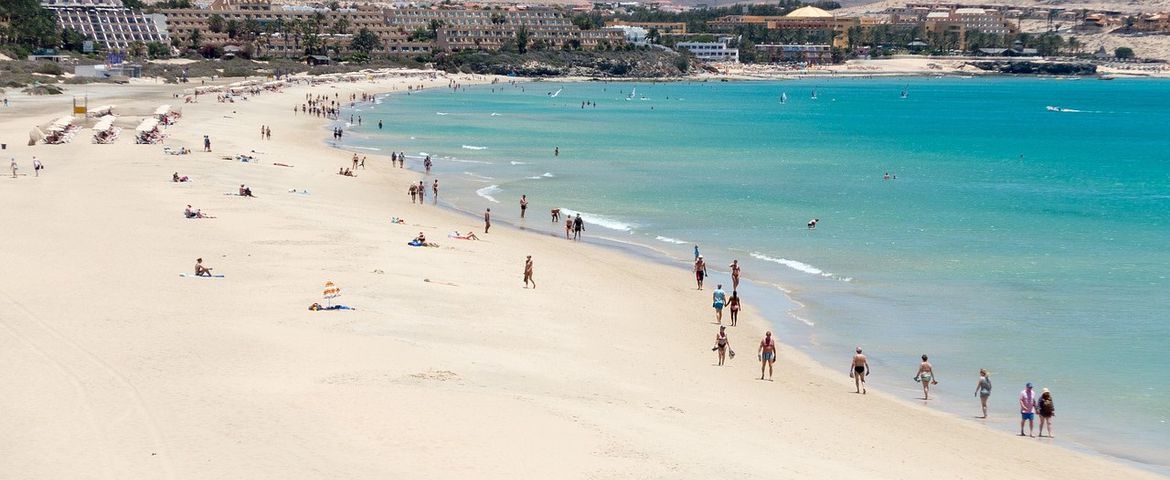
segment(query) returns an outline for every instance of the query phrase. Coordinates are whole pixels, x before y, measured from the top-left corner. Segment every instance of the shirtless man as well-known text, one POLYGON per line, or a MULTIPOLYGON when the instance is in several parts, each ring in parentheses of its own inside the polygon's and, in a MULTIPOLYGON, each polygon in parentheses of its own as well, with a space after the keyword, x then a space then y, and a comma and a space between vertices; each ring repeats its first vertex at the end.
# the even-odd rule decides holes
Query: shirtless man
POLYGON ((584 229, 584 222, 579 213, 578 213, 573 220, 573 240, 579 240, 582 232, 584 229))
POLYGON ((929 389, 930 385, 935 385, 939 382, 933 377, 932 365, 929 363, 927 355, 923 354, 921 357, 922 361, 915 377, 916 381, 921 382, 924 395, 924 400, 929 400, 929 389))
POLYGON ((738 288, 739 281, 741 269, 737 259, 732 261, 734 262, 728 267, 731 269, 731 276, 733 283, 733 290, 737 290, 738 288))
POLYGON ((865 377, 869 372, 868 362, 866 356, 862 352, 862 347, 856 347, 856 353, 852 360, 850 374, 855 380, 856 393, 866 394, 865 386, 865 377))
POLYGON ((416 203, 417 191, 417 185, 411 183, 409 189, 408 187, 408 191, 412 201, 412 204, 416 203))
POLYGON ((706 267, 705 262, 702 255, 699 255, 695 261, 693 268, 697 284, 697 290, 703 290, 703 282, 706 275, 706 267))
POLYGON ((776 359, 776 345, 771 332, 767 331, 759 346, 758 351, 759 358, 761 362, 761 380, 765 380, 764 375, 765 367, 767 370, 767 380, 772 382, 773 369, 773 365, 776 359))
POLYGON ((533 278, 533 263, 531 255, 528 255, 525 262, 524 271, 524 277, 525 287, 523 288, 528 288, 529 281, 532 283, 532 288, 535 289, 535 282, 533 278))
POLYGON ((555 208, 550 210, 552 220, 551 221, 555 223, 559 221, 560 214, 560 210, 559 208, 555 208))
POLYGON ((525 216, 526 210, 528 206, 528 202, 526 198, 526 195, 522 195, 520 201, 521 219, 525 218, 525 216))
POLYGON ((490 228, 491 222, 490 224, 491 214, 490 207, 485 210, 484 216, 485 230, 485 234, 487 233, 490 228))

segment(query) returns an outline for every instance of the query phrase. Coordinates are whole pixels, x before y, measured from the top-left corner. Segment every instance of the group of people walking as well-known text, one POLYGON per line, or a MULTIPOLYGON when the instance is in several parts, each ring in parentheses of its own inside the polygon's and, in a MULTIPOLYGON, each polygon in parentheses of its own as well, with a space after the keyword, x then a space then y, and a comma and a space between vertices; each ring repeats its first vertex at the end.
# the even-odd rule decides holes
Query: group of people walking
MULTIPOLYGON (((723 366, 729 358, 734 360, 735 352, 731 348, 731 342, 727 332, 727 326, 736 326, 741 308, 741 299, 738 292, 742 268, 736 259, 729 266, 733 289, 729 298, 720 283, 711 295, 716 321, 719 325, 712 351, 717 352, 717 366, 723 366), (723 308, 730 309, 730 325, 723 325, 723 308)), ((1033 426, 1035 417, 1039 417, 1040 437, 1052 437, 1052 422, 1055 415, 1055 408, 1052 394, 1046 387, 1038 397, 1033 393, 1033 384, 1029 382, 1018 398, 1021 418, 1020 435, 1025 436, 1025 424, 1028 428, 1027 436, 1035 436, 1033 426)), ((757 358, 760 363, 761 380, 771 380, 777 354, 776 343, 771 331, 767 331, 757 347, 757 358)), ((856 394, 867 394, 866 380, 870 373, 870 366, 862 348, 858 345, 850 363, 849 374, 854 380, 856 394)), ((921 385, 924 400, 930 400, 931 388, 940 384, 927 354, 923 354, 917 371, 912 380, 921 385)), ((974 395, 980 399, 983 419, 988 417, 988 402, 992 389, 990 375, 986 369, 981 368, 974 395)), ((705 279, 708 275, 707 263, 696 245, 694 249, 694 262, 692 268, 698 290, 703 290, 705 279)))

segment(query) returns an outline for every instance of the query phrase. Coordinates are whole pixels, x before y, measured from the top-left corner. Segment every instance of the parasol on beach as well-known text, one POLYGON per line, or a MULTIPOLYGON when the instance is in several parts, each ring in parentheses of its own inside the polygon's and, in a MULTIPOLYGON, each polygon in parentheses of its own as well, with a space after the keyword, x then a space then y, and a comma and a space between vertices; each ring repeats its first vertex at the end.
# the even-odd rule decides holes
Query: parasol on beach
POLYGON ((336 286, 332 281, 328 281, 325 283, 325 287, 323 291, 323 297, 327 302, 327 306, 331 306, 331 300, 336 298, 340 296, 340 288, 336 286))

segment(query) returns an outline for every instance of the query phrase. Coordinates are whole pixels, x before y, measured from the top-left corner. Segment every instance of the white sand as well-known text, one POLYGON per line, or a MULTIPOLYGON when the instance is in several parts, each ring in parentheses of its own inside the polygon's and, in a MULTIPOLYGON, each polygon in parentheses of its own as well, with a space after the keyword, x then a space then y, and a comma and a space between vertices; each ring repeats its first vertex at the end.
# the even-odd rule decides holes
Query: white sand
MULTIPOLYGON (((1061 441, 1020 438, 875 392, 856 396, 846 372, 850 351, 831 370, 782 345, 775 383, 759 381, 754 349, 765 326, 749 305, 730 337, 739 356, 726 367, 715 367, 709 292, 694 292, 690 273, 559 238, 496 227, 479 242, 447 239, 449 230, 483 230, 476 219, 409 202, 405 187, 419 175, 371 157, 355 179, 335 175, 349 155, 323 146, 327 131, 319 119, 290 114, 308 87, 228 105, 204 98, 170 129, 171 145, 196 149, 190 156, 163 156, 161 146, 132 145, 128 133, 115 145, 91 145, 85 130, 72 145, 26 147, 24 131, 68 111, 70 97, 13 97, 14 106, 0 110, 3 140, 28 174, 33 154, 48 166, 41 178, 0 176, 0 266, 0 471, 3 478, 56 479, 570 478, 891 478, 1151 478, 1155 475, 1059 447, 1061 441), (334 280, 355 312, 309 312, 326 280, 334 280), (223 279, 179 279, 200 255, 223 279), (538 290, 521 288, 523 256, 534 255, 538 290), (261 165, 221 160, 220 155, 259 150, 261 165), (188 202, 219 218, 187 221, 180 213, 188 202), (442 248, 412 248, 404 243, 421 230, 442 248), (247 183, 259 198, 223 196, 247 183), (215 153, 198 153, 203 134, 211 135, 215 153), (259 125, 272 125, 273 141, 259 141, 259 125), (193 177, 192 184, 170 183, 174 171, 193 177), (405 216, 409 225, 389 225, 390 216, 405 216), (295 187, 312 195, 288 194, 295 187)), ((170 85, 90 86, 91 104, 111 103, 145 112, 172 100, 170 85)), ((395 81, 315 87, 313 92, 390 91, 395 81)), ((530 226, 545 227, 544 209, 556 199, 532 199, 530 226)), ((497 218, 514 218, 515 208, 495 208, 497 218)), ((1006 384, 995 395, 1015 395, 1006 384)))

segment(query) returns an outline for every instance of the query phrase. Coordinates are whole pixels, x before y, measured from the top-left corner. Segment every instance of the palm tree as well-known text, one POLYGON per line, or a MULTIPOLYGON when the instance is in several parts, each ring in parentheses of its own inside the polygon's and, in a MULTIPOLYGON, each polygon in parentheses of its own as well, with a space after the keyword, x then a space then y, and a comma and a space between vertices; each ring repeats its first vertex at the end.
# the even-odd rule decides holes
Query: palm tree
POLYGON ((197 29, 193 29, 188 35, 188 40, 190 43, 192 49, 198 49, 200 45, 201 37, 201 32, 197 29))

